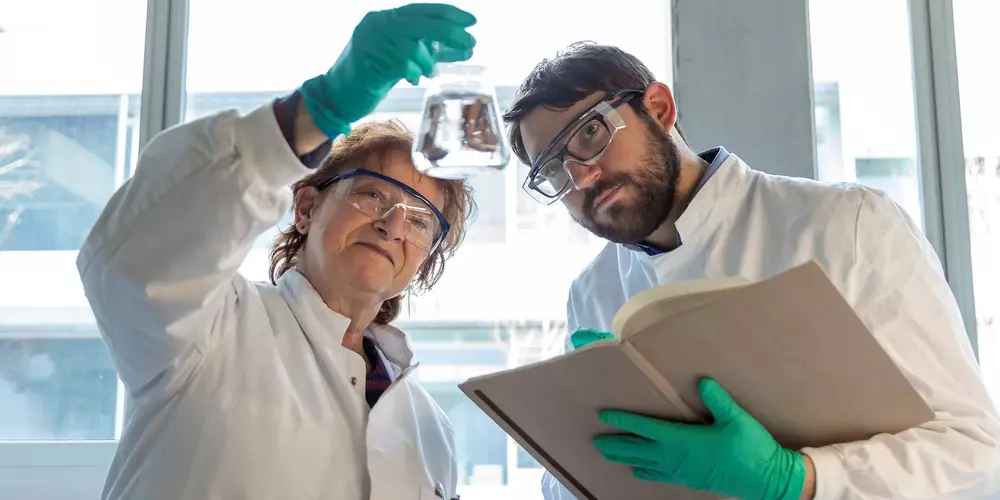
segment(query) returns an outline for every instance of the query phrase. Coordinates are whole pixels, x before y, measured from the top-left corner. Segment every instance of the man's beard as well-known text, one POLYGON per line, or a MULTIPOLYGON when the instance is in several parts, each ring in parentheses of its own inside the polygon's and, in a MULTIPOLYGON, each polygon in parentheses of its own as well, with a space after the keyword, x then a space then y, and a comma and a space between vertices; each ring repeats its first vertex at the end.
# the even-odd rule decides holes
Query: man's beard
POLYGON ((618 243, 631 244, 643 241, 665 221, 674 204, 680 169, 680 156, 676 145, 668 133, 648 118, 644 118, 647 143, 646 151, 637 169, 630 173, 621 172, 603 176, 584 192, 581 216, 573 215, 574 220, 599 237, 618 243), (625 197, 606 207, 598 218, 595 201, 603 192, 621 186, 625 197))

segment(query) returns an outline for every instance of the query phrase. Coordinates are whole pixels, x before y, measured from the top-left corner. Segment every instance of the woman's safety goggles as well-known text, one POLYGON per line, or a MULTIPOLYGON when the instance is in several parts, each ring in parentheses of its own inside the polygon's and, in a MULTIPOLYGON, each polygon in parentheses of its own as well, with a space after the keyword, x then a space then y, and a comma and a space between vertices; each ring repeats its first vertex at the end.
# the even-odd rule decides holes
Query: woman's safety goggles
POLYGON ((624 120, 616 109, 636 96, 644 94, 642 90, 625 89, 613 92, 569 123, 543 150, 533 162, 523 186, 526 192, 536 201, 548 205, 562 198, 573 187, 573 181, 565 164, 571 162, 586 166, 594 165, 606 150, 618 130, 625 128, 624 120))
POLYGON ((388 224, 391 231, 397 231, 404 240, 423 250, 430 255, 444 239, 451 228, 441 212, 428 200, 412 188, 395 179, 376 172, 364 169, 354 169, 342 173, 319 183, 316 187, 321 191, 336 183, 334 196, 375 221, 382 221, 388 224))

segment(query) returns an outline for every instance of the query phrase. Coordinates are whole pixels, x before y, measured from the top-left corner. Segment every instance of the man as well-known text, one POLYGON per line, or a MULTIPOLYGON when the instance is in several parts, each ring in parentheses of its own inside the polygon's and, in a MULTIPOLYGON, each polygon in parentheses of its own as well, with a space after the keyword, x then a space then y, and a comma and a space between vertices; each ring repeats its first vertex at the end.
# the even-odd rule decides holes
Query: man
MULTIPOLYGON (((994 477, 1000 469, 1000 421, 982 381, 958 309, 933 250, 904 211, 880 191, 854 184, 831 184, 769 175, 753 169, 721 146, 697 155, 688 147, 677 126, 677 111, 671 91, 634 57, 614 47, 584 43, 572 45, 554 59, 542 61, 524 81, 506 115, 513 150, 531 169, 523 187, 537 200, 547 204, 561 201, 578 223, 610 242, 571 286, 568 302, 568 330, 587 329, 573 336, 572 344, 583 344, 609 331, 614 313, 632 295, 656 284, 729 276, 763 279, 815 259, 935 412, 935 420, 895 435, 880 435, 864 441, 800 450, 785 450, 715 382, 706 379, 700 386, 701 397, 716 419, 708 426, 669 423, 616 411, 602 412, 600 419, 633 435, 599 436, 594 443, 608 460, 631 466, 638 478, 680 484, 733 497, 760 499, 980 498, 996 493, 994 477)), ((545 498, 564 500, 573 496, 548 473, 542 482, 545 498)))

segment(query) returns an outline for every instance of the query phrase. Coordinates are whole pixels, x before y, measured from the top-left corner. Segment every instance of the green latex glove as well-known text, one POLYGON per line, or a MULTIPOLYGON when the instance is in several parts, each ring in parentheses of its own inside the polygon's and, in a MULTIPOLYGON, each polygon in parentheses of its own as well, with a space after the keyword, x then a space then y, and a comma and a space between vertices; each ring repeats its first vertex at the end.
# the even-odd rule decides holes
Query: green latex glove
POLYGON ((615 336, 611 333, 585 328, 579 328, 571 335, 570 340, 574 350, 593 342, 604 340, 614 340, 615 336))
POLYGON ((634 476, 640 479, 683 485, 691 488, 749 500, 794 500, 801 496, 806 477, 806 465, 803 455, 780 446, 765 428, 734 402, 726 391, 715 380, 703 379, 698 386, 704 403, 715 419, 712 425, 680 424, 620 411, 605 411, 600 414, 601 422, 625 430, 632 435, 605 435, 595 438, 594 443, 608 461, 632 466, 634 476))
POLYGON ((300 89, 306 107, 318 128, 331 138, 348 133, 352 124, 371 112, 401 78, 416 86, 421 76, 431 77, 436 63, 463 61, 471 57, 476 39, 464 29, 476 23, 474 15, 452 6, 444 4, 412 4, 394 9, 369 12, 356 27, 349 42, 336 62, 329 71, 305 82, 300 89))

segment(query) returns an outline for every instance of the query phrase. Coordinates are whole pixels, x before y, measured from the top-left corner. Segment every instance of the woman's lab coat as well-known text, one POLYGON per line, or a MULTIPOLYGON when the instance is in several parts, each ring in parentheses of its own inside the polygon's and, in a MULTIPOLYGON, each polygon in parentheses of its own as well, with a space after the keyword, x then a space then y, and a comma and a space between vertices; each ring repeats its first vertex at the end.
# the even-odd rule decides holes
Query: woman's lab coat
MULTIPOLYGON (((720 277, 741 276, 754 280, 766 278, 815 258, 891 357, 936 413, 935 420, 895 435, 879 435, 869 440, 804 450, 817 467, 817 500, 869 499, 997 498, 1000 494, 994 481, 1000 467, 1000 421, 980 375, 959 310, 934 251, 907 215, 882 192, 857 185, 818 183, 810 180, 775 177, 751 169, 732 154, 702 188, 676 223, 683 244, 673 251, 653 257, 611 243, 573 283, 568 302, 568 328, 587 327, 610 331, 613 314, 631 296, 656 284, 720 277)), ((567 500, 574 496, 547 473, 541 486, 546 500, 567 500)))
POLYGON ((256 238, 288 212, 291 202, 290 183, 310 173, 289 149, 269 104, 242 118, 233 112, 219 114, 164 131, 142 153, 135 176, 114 194, 79 253, 78 266, 85 290, 128 395, 128 420, 105 486, 104 498, 148 500, 277 499, 330 499, 425 500, 456 497, 457 477, 453 431, 444 413, 412 377, 411 351, 404 335, 393 327, 373 328, 373 334, 397 379, 370 411, 365 398, 365 360, 340 344, 349 320, 330 310, 302 274, 289 270, 275 286, 250 282, 236 272, 256 238))

